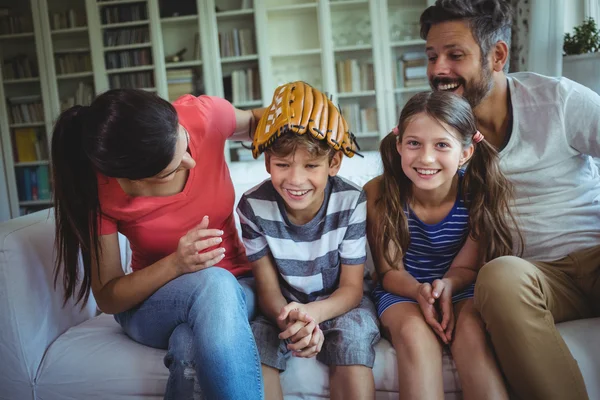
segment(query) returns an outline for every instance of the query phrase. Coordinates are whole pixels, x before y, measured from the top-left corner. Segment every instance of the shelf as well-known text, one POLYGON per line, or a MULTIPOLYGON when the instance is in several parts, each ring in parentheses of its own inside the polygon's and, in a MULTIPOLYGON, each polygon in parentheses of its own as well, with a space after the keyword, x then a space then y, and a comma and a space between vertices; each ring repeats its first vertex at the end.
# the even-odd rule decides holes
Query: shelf
POLYGON ((330 1, 329 3, 331 7, 332 8, 337 9, 350 6, 357 5, 368 5, 368 0, 340 0, 336 1, 330 1))
POLYGON ((139 89, 150 92, 155 92, 158 90, 154 87, 149 87, 147 88, 139 88, 139 89))
POLYGON ((117 51, 134 49, 151 47, 152 46, 152 42, 148 42, 144 43, 141 43, 124 45, 112 46, 104 47, 103 50, 104 52, 117 51))
POLYGON ((161 18, 161 23, 166 24, 171 24, 175 23, 184 22, 198 21, 198 17, 197 13, 192 15, 187 15, 171 17, 167 17, 161 18))
POLYGON ((357 139, 364 139, 375 138, 379 138, 380 136, 378 132, 357 132, 359 133, 354 133, 357 139))
POLYGON ((15 124, 11 124, 8 126, 12 129, 13 127, 14 129, 19 128, 41 127, 42 127, 46 124, 42 121, 38 121, 37 122, 21 123, 15 124))
POLYGON ((60 49, 54 50, 54 54, 77 53, 86 52, 90 52, 90 48, 88 47, 84 47, 80 48, 76 48, 60 49))
POLYGON ((248 9, 229 10, 227 11, 217 12, 216 15, 217 19, 235 18, 236 17, 240 16, 253 15, 254 11, 254 9, 250 8, 248 9))
POLYGON ((417 86, 413 87, 408 87, 398 88, 394 89, 394 93, 407 93, 423 91, 429 91, 431 90, 430 86, 417 86))
POLYGON ((53 201, 50 199, 46 200, 37 200, 23 201, 19 201, 19 205, 22 206, 32 206, 49 205, 53 204, 53 201))
POLYGON ((166 69, 184 68, 187 67, 201 66, 203 61, 199 60, 191 60, 189 61, 174 62, 166 63, 165 65, 166 69))
POLYGON ((31 77, 33 78, 28 78, 14 79, 4 80, 4 83, 7 84, 13 84, 26 83, 30 83, 39 82, 41 78, 37 77, 31 77))
POLYGON ((297 4, 281 6, 271 7, 267 8, 268 13, 269 12, 277 13, 284 12, 295 12, 305 10, 317 9, 317 3, 308 3, 304 4, 297 4))
POLYGON ((81 78, 92 77, 94 72, 90 71, 84 71, 86 72, 82 72, 63 74, 57 74, 57 79, 60 80, 76 79, 81 78))
POLYGON ((26 32, 24 33, 20 33, 6 34, 0 35, 0 40, 9 40, 25 38, 31 38, 35 37, 33 32, 26 32))
POLYGON ((137 20, 139 21, 134 21, 115 23, 101 25, 102 30, 103 29, 111 29, 127 27, 145 25, 147 25, 151 22, 148 20, 137 20))
POLYGON ((271 57, 274 58, 301 57, 304 56, 316 55, 320 55, 321 53, 321 49, 307 49, 305 50, 298 50, 294 52, 276 54, 272 54, 271 57))
POLYGON ((17 162, 14 164, 16 168, 17 167, 31 167, 38 166, 49 165, 49 161, 47 160, 39 160, 41 161, 22 162, 17 162))
POLYGON ((237 56, 231 57, 225 57, 221 58, 221 62, 224 63, 235 63, 251 61, 258 60, 258 55, 254 54, 254 55, 237 56))
POLYGON ((52 35, 63 35, 70 34, 74 33, 87 32, 88 28, 87 26, 83 26, 79 27, 69 28, 53 30, 51 32, 52 35))
POLYGON ((110 1, 98 1, 97 3, 98 7, 109 6, 119 5, 126 4, 143 3, 147 3, 147 0, 114 0, 110 1))
POLYGON ((410 40, 395 41, 390 43, 391 48, 392 47, 403 47, 419 45, 423 45, 427 42, 426 41, 421 39, 408 39, 410 40))
POLYGON ((373 48, 372 44, 356 44, 358 45, 341 46, 333 48, 335 52, 348 52, 357 51, 372 50, 373 48))
POLYGON ((343 98, 367 97, 373 96, 377 95, 376 94, 375 90, 371 90, 373 91, 352 92, 338 92, 338 98, 342 99, 343 98))
POLYGON ((258 107, 262 106, 263 103, 262 100, 249 100, 251 101, 233 103, 234 107, 239 108, 254 107, 258 107))
POLYGON ((136 72, 153 70, 155 66, 151 65, 145 65, 143 66, 128 67, 120 68, 108 69, 106 70, 107 74, 125 73, 136 72))

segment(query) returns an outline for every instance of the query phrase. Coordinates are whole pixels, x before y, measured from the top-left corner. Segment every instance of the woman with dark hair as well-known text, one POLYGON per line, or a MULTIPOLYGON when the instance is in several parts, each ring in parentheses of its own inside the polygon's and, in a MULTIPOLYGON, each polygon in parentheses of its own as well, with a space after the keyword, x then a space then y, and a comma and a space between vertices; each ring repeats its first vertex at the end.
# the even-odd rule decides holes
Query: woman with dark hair
POLYGON ((171 104, 155 95, 141 90, 120 89, 108 91, 96 98, 89 107, 75 106, 60 114, 53 133, 52 146, 57 258, 54 283, 61 280, 65 290, 65 302, 72 297, 84 304, 92 291, 100 310, 113 315, 125 332, 134 340, 147 346, 169 349, 164 361, 170 372, 165 398, 181 400, 193 398, 195 382, 207 399, 261 399, 263 391, 259 358, 248 320, 252 317, 255 305, 250 266, 234 224, 234 190, 224 155, 225 140, 250 140, 263 110, 242 111, 235 108, 227 101, 216 97, 187 95, 171 104), (117 231, 128 237, 132 251, 132 273, 126 275, 122 269, 117 231), (81 253, 83 262, 82 272, 77 263, 81 253))

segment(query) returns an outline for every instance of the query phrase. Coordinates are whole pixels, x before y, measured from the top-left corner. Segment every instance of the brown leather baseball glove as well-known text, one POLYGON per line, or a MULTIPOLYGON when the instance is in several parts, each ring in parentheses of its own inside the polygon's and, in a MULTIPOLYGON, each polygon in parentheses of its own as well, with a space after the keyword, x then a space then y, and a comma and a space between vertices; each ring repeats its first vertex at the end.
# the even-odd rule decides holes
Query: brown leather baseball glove
POLYGON ((301 135, 309 132, 315 139, 324 140, 335 150, 342 150, 348 157, 352 157, 360 149, 356 141, 354 134, 349 131, 347 122, 333 103, 325 94, 302 81, 298 81, 279 86, 275 91, 272 102, 259 121, 254 136, 252 146, 252 152, 255 159, 279 137, 288 131, 301 135))

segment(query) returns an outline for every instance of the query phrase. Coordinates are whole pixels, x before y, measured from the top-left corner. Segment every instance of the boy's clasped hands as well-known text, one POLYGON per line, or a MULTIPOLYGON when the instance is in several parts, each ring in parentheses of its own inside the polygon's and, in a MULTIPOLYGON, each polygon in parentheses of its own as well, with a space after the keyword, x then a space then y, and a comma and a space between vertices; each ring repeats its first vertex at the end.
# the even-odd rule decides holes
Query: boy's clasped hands
POLYGON ((455 322, 453 310, 451 283, 444 279, 436 279, 431 283, 421 283, 418 289, 416 299, 424 316, 425 320, 444 343, 448 345, 451 341, 455 322))
POLYGON ((319 326, 319 321, 310 315, 316 315, 316 310, 311 310, 310 304, 303 304, 295 302, 291 302, 282 308, 277 318, 277 325, 281 331, 279 338, 288 342, 287 349, 292 350, 292 355, 296 357, 309 358, 316 356, 321 350, 324 340, 324 336, 322 331, 319 326))

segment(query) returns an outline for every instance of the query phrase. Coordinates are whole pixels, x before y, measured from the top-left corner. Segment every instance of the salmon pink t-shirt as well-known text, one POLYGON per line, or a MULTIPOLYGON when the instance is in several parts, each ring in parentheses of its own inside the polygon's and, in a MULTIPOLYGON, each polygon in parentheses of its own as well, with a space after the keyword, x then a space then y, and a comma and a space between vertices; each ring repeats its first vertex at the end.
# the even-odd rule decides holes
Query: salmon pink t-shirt
POLYGON ((197 164, 190 171, 183 191, 175 195, 162 197, 131 197, 125 193, 115 178, 99 175, 98 181, 99 197, 102 212, 100 218, 100 234, 112 234, 118 231, 128 238, 132 251, 132 270, 138 270, 150 265, 176 251, 179 239, 200 223, 204 215, 209 215, 209 229, 219 229, 224 232, 221 246, 225 248, 225 258, 217 265, 239 276, 250 272, 250 266, 235 226, 233 211, 235 198, 233 185, 225 159, 224 150, 225 140, 234 133, 236 122, 234 108, 229 102, 218 97, 185 95, 173 103, 178 115, 179 123, 188 131, 190 138, 189 144, 190 154, 197 164))

